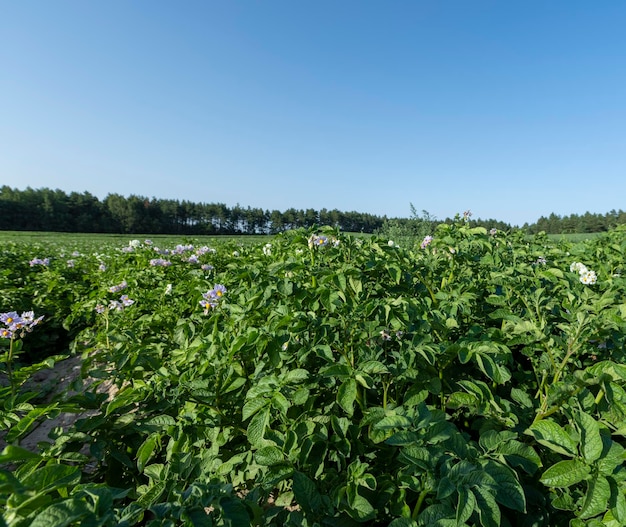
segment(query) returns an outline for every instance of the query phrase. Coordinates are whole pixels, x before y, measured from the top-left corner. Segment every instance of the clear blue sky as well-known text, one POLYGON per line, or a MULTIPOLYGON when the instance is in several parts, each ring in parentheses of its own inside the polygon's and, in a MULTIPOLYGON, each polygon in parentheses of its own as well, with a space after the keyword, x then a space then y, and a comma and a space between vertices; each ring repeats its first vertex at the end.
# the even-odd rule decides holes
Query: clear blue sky
POLYGON ((0 183, 21 189, 46 187, 105 196, 110 193, 259 207, 264 209, 323 208, 407 217, 410 203, 442 219, 471 208, 475 217, 500 219, 514 224, 533 223, 540 215, 600 212, 626 207, 626 1, 533 0, 412 0, 408 1, 332 0, 185 1, 137 0, 0 0, 0 183))

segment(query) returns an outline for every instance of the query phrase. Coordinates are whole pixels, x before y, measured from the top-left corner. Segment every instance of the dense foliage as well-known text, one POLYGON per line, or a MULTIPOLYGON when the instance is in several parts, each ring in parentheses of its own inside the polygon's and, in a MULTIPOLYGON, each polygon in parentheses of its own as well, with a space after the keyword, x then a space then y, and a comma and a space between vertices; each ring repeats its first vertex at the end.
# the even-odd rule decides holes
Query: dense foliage
POLYGON ((587 233, 605 232, 619 225, 626 224, 626 212, 621 210, 613 210, 604 214, 586 212, 584 215, 573 214, 562 216, 552 213, 548 217, 542 216, 533 225, 524 225, 523 229, 532 234, 543 232, 550 234, 587 233))
MULTIPOLYGON (((161 199, 132 195, 128 197, 117 194, 109 194, 102 201, 88 192, 79 193, 45 188, 18 190, 5 185, 0 188, 0 230, 17 231, 50 231, 59 232, 214 235, 235 234, 274 234, 298 228, 311 228, 315 226, 331 226, 346 232, 381 233, 395 233, 400 238, 422 233, 424 226, 436 225, 439 221, 427 213, 419 215, 411 204, 411 212, 407 217, 399 211, 400 217, 392 218, 354 211, 302 209, 290 208, 284 211, 237 206, 229 207, 221 203, 196 203, 184 200, 161 199)), ((626 222, 626 212, 613 210, 605 214, 590 213, 561 216, 554 214, 540 217, 535 223, 523 225, 522 230, 531 234, 543 233, 554 234, 605 232, 626 222)), ((511 231, 511 225, 498 219, 471 219, 470 225, 511 231)), ((452 223, 453 219, 447 218, 441 222, 452 223)))
MULTIPOLYGON (((29 333, 4 339, 0 421, 7 445, 0 457, 0 503, 8 526, 97 525, 425 526, 626 526, 626 374, 625 229, 575 246, 475 227, 460 218, 442 226, 413 250, 383 238, 357 239, 332 230, 287 232, 266 245, 162 248, 138 240, 123 248, 81 249, 12 244, 0 252, 0 310, 15 314, 31 310, 45 318, 29 333), (29 390, 28 378, 60 358, 42 356, 46 334, 61 333, 84 358, 84 371, 94 382, 82 391, 43 402, 29 390), (71 429, 57 428, 35 453, 18 446, 37 420, 56 416, 60 411, 81 414, 71 429), (112 395, 101 389, 109 381, 119 390, 112 395)), ((60 353, 60 338, 48 341, 48 352, 60 353)))
POLYGON ((318 225, 330 225, 345 231, 371 233, 382 226, 384 219, 376 215, 358 212, 343 212, 338 210, 290 209, 283 211, 237 206, 229 207, 220 203, 195 203, 185 200, 159 199, 133 195, 127 197, 117 194, 110 194, 102 201, 87 192, 82 193, 72 192, 68 194, 61 190, 27 188, 22 191, 5 186, 0 189, 0 230, 111 233, 190 234, 194 235, 235 234, 274 234, 287 230, 318 225))

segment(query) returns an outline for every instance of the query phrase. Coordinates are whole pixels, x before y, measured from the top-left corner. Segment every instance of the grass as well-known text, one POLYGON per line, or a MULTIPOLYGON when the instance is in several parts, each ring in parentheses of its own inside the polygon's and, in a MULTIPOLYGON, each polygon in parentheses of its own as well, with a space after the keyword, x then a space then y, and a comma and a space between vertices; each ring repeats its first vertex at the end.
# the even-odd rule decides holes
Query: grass
POLYGON ((593 239, 606 233, 569 233, 567 234, 552 234, 548 235, 549 238, 555 240, 561 240, 566 241, 572 243, 577 243, 582 241, 587 240, 593 239))
POLYGON ((70 245, 75 244, 96 244, 124 246, 128 245, 129 241, 136 239, 142 241, 149 239, 156 243, 166 246, 184 243, 203 244, 211 244, 227 242, 233 242, 243 244, 265 242, 271 240, 273 236, 269 235, 232 235, 210 236, 177 235, 115 234, 89 233, 73 233, 18 231, 0 231, 0 243, 14 242, 35 243, 62 243, 70 245))

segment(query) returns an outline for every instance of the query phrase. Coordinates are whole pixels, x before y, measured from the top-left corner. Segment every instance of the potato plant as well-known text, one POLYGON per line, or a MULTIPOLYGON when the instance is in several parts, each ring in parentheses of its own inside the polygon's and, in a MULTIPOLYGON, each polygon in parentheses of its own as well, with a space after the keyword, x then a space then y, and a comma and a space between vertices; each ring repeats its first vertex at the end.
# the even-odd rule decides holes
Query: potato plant
POLYGON ((291 231, 259 244, 159 247, 149 241, 133 241, 126 247, 62 247, 51 244, 9 244, 0 254, 2 287, 0 304, 3 314, 28 310, 45 317, 33 331, 0 339, 2 367, 0 422, 5 447, 0 456, 1 522, 9 526, 90 525, 377 526, 405 527, 522 526, 626 526, 626 364, 625 230, 616 230, 591 241, 574 245, 469 226, 461 216, 409 249, 383 238, 354 238, 329 229, 291 231), (29 389, 28 378, 71 353, 82 355, 85 382, 45 403, 29 389), (71 428, 57 427, 35 452, 19 445, 40 420, 54 418, 63 411, 79 417, 71 428))

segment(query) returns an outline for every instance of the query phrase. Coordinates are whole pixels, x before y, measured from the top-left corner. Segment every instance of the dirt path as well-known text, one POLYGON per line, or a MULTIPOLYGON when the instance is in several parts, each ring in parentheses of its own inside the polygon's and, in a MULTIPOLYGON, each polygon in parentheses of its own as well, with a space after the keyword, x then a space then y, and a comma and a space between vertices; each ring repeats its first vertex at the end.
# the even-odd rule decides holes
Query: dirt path
MULTIPOLYGON (((44 403, 49 403, 59 396, 76 394, 75 383, 81 379, 82 357, 74 356, 56 363, 54 367, 37 372, 26 384, 26 390, 44 395, 44 403)), ((77 413, 63 412, 51 419, 44 418, 37 423, 31 432, 19 440, 19 445, 33 452, 39 452, 38 442, 51 442, 49 435, 54 428, 60 427, 67 431, 79 419, 98 412, 92 410, 88 412, 77 413)), ((109 400, 116 394, 117 388, 110 383, 104 382, 98 387, 97 392, 109 392, 109 400)), ((83 390, 92 383, 94 379, 83 379, 82 384, 83 390)), ((3 434, 0 438, 0 451, 7 445, 3 434)))

